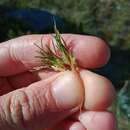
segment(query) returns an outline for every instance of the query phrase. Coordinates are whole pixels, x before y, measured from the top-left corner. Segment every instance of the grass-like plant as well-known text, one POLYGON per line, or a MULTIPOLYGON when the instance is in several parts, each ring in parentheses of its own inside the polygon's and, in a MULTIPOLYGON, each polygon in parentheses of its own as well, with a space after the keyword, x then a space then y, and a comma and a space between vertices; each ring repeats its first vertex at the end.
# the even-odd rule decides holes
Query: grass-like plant
POLYGON ((39 58, 42 64, 42 67, 45 68, 50 69, 56 71, 70 71, 74 74, 76 79, 79 81, 81 89, 83 93, 82 94, 82 99, 80 107, 80 111, 81 111, 84 101, 84 90, 83 82, 80 76, 79 69, 77 65, 77 64, 76 60, 71 51, 71 49, 69 49, 65 41, 59 32, 56 26, 56 24, 54 24, 54 34, 52 35, 52 39, 53 39, 51 43, 53 45, 48 44, 47 43, 45 47, 43 47, 42 40, 41 41, 41 46, 34 44, 36 45, 38 49, 37 51, 38 55, 35 57, 39 58))
POLYGON ((53 41, 52 42, 53 49, 52 50, 48 44, 46 44, 46 48, 45 50, 41 41, 41 46, 40 46, 36 44, 35 45, 40 49, 38 50, 37 51, 39 55, 35 56, 40 59, 42 63, 42 66, 45 68, 52 69, 56 71, 69 70, 67 69, 71 70, 76 69, 76 62, 75 58, 72 54, 68 47, 67 47, 66 43, 59 32, 55 24, 54 28, 55 34, 53 35, 52 36, 53 41))

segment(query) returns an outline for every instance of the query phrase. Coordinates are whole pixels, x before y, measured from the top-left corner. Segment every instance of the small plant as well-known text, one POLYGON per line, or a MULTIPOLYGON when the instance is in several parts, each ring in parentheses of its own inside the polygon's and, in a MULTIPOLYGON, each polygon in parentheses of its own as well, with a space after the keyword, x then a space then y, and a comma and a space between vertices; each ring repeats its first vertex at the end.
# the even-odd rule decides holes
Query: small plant
MULTIPOLYGON (((79 81, 81 85, 82 90, 84 89, 83 82, 81 78, 79 73, 79 69, 77 65, 76 59, 75 58, 72 54, 71 50, 68 48, 66 43, 61 35, 58 30, 56 26, 56 23, 54 26, 54 30, 55 34, 53 35, 52 36, 53 40, 52 41, 52 49, 50 45, 46 44, 46 47, 43 47, 43 45, 41 41, 41 46, 40 46, 36 44, 35 44, 38 48, 40 50, 37 50, 38 54, 36 57, 40 59, 42 64, 42 67, 45 68, 50 69, 56 71, 72 71, 75 75, 76 77, 79 81)), ((82 102, 81 100, 80 111, 81 111, 84 101, 84 92, 83 90, 82 102)))
POLYGON ((52 69, 56 71, 68 70, 75 69, 77 68, 76 61, 71 52, 67 46, 64 40, 61 36, 59 32, 56 27, 55 25, 54 29, 55 31, 55 35, 52 35, 52 36, 55 41, 51 41, 53 42, 52 43, 53 49, 50 48, 50 45, 47 44, 46 47, 46 49, 44 49, 42 44, 41 42, 41 46, 38 46, 36 43, 35 45, 40 49, 37 52, 40 54, 37 56, 36 57, 40 59, 44 68, 52 69), (54 42, 57 44, 55 46, 54 42))

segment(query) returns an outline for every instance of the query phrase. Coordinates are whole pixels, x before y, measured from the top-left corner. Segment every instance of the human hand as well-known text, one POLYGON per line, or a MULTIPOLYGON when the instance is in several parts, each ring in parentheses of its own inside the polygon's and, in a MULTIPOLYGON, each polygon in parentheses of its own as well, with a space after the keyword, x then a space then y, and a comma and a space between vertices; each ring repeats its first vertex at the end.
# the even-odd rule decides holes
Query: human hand
MULTIPOLYGON (((109 80, 104 77, 84 69, 81 70, 80 74, 84 83, 84 87, 85 95, 83 112, 77 114, 76 112, 79 110, 79 106, 81 102, 82 92, 79 88, 78 84, 76 80, 71 72, 61 72, 59 73, 46 70, 40 71, 31 72, 29 71, 35 67, 40 66, 40 64, 35 57, 37 48, 34 45, 34 43, 39 41, 42 37, 42 35, 28 35, 5 42, 0 45, 0 108, 0 130, 43 130, 47 128, 47 130, 86 130, 116 130, 115 126, 115 119, 112 113, 105 111, 111 104, 115 96, 115 92, 113 86, 109 80)), ((109 49, 103 40, 95 37, 89 36, 75 35, 67 34, 63 36, 68 45, 72 47, 72 51, 78 62, 78 65, 83 68, 88 68, 88 69, 100 67, 107 63, 110 56, 109 49)), ((45 35, 44 44, 50 42, 51 38, 49 35, 45 35)))

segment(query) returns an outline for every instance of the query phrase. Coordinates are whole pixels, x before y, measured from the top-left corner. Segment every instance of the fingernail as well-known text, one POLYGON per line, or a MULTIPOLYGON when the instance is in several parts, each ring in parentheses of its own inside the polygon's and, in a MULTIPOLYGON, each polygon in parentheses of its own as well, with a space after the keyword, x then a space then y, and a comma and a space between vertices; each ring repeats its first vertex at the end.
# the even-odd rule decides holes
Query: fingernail
POLYGON ((78 80, 78 79, 74 73, 70 71, 66 71, 53 82, 52 92, 53 96, 55 99, 57 105, 61 108, 66 109, 70 109, 75 107, 79 105, 81 101, 81 96, 82 98, 81 93, 82 95, 81 90, 81 85, 79 81, 78 80))

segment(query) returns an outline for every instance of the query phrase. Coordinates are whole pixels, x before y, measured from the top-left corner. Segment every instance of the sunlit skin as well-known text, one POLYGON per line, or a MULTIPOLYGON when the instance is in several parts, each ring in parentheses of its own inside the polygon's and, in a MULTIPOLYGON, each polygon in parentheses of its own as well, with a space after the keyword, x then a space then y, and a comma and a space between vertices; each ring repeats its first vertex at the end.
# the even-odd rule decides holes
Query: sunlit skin
MULTIPOLYGON (((78 62, 78 66, 81 68, 80 75, 84 84, 84 90, 85 96, 84 101, 83 112, 78 113, 79 107, 82 101, 82 91, 79 86, 80 85, 74 74, 70 71, 60 72, 61 73, 45 70, 32 72, 28 71, 36 67, 40 66, 40 62, 35 58, 37 49, 34 45, 35 42, 40 43, 41 35, 33 35, 23 36, 0 44, 0 96, 0 129, 9 130, 24 130, 42 130, 46 129, 51 130, 93 130, 116 130, 116 122, 114 117, 112 113, 106 111, 111 104, 114 99, 115 95, 115 91, 113 85, 109 80, 104 77, 89 71, 89 69, 102 67, 103 65, 107 63, 110 57, 110 52, 108 47, 104 41, 98 38, 91 36, 87 36, 68 34, 62 35, 68 46, 71 46, 73 55, 74 55, 78 62)), ((44 35, 44 40, 43 45, 51 41, 51 35, 44 35)))

